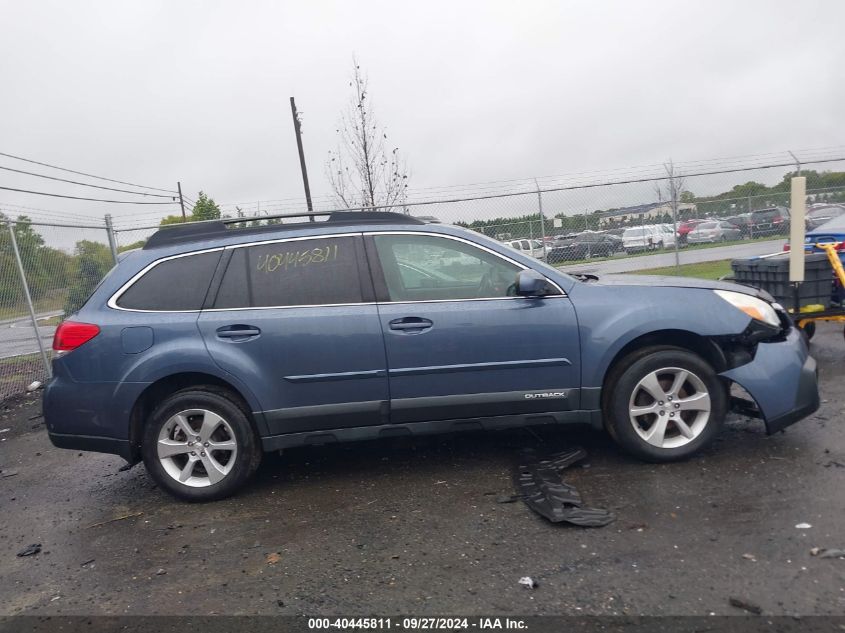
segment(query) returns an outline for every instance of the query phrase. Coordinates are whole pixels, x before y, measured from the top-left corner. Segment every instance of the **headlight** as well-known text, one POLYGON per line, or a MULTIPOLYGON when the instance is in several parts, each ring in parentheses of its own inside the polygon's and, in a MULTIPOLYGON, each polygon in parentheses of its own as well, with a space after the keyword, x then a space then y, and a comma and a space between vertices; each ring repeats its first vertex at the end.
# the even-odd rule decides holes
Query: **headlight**
POLYGON ((713 290, 717 295, 752 318, 776 327, 780 327, 780 320, 772 305, 760 299, 741 293, 731 291, 717 290, 713 290))

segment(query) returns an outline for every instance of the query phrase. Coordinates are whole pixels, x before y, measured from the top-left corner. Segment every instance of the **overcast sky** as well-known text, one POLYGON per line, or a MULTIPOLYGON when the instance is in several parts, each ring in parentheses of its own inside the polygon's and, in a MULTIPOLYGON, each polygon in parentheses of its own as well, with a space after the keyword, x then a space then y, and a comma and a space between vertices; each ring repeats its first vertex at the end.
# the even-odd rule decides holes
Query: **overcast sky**
MULTIPOLYGON (((728 1, 676 2, 325 2, 0 1, 0 12, 0 151, 118 179, 169 188, 179 180, 192 198, 201 188, 223 203, 298 197, 302 189, 288 100, 293 95, 303 113, 306 156, 315 197, 330 193, 323 170, 327 151, 335 145, 335 127, 346 100, 353 53, 367 74, 378 117, 409 160, 412 191, 427 188, 653 164, 671 157, 680 161, 844 145, 845 2, 728 1)), ((121 219, 149 217, 158 207, 108 207, 0 191, 0 202, 97 215, 108 209, 121 219)), ((85 195, 94 191, 0 171, 0 185, 85 195)), ((0 165, 49 173, 44 169, 0 157, 0 165)))

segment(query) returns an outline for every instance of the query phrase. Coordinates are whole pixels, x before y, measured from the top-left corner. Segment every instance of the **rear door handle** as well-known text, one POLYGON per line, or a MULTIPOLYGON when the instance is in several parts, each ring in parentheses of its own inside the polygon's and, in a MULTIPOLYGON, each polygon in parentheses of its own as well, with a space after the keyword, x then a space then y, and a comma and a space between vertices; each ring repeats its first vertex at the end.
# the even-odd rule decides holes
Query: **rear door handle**
POLYGON ((219 338, 244 340, 260 336, 261 330, 254 326, 237 324, 237 325, 223 326, 217 329, 216 333, 219 338))
POLYGON ((400 331, 410 333, 416 333, 430 329, 433 325, 432 321, 428 319, 417 317, 405 317, 403 318, 395 319, 389 322, 389 329, 396 331, 400 331))

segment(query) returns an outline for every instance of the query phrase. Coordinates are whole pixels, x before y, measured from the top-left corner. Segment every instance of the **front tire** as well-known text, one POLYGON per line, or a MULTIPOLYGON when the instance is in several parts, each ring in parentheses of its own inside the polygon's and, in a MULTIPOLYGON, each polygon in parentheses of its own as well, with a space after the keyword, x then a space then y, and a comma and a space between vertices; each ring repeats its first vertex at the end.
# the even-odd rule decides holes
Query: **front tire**
POLYGON ((155 408, 145 427, 142 442, 142 457, 148 472, 158 485, 172 495, 180 499, 193 502, 218 500, 230 496, 243 486, 256 470, 262 457, 260 441, 247 413, 230 393, 209 386, 184 389, 170 395, 155 408))
POLYGON ((636 352, 622 360, 611 372, 603 390, 603 410, 606 427, 616 442, 628 453, 646 461, 663 462, 683 460, 695 454, 712 442, 723 424, 727 409, 727 395, 725 387, 710 364, 694 353, 676 347, 651 347, 636 352))

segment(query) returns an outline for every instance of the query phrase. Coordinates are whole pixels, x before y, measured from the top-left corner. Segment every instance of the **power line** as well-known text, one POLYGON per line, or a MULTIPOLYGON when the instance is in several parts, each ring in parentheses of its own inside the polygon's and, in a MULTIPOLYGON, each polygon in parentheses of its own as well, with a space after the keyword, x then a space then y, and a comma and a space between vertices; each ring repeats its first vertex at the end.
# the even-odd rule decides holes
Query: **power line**
POLYGON ((178 193, 172 190, 136 184, 129 182, 107 178, 69 169, 17 156, 0 152, 0 156, 2 156, 46 167, 80 175, 101 180, 129 186, 175 194, 178 193))
POLYGON ((162 198, 173 198, 172 196, 160 194, 156 194, 109 187, 70 180, 32 172, 25 171, 3 166, 0 166, 0 169, 17 173, 68 183, 83 186, 99 189, 118 192, 126 193, 143 196, 148 196, 162 198))
POLYGON ((137 201, 113 200, 82 197, 35 191, 6 187, 0 186, 0 190, 4 190, 45 196, 79 200, 100 202, 118 204, 131 204, 154 205, 169 205, 174 203, 172 202, 159 202, 137 201))
POLYGON ((29 211, 33 211, 65 217, 75 217, 85 219, 91 219, 91 216, 78 213, 63 211, 59 211, 52 209, 47 209, 4 202, 0 202, 0 208, 12 211, 19 212, 22 210, 29 211))
MULTIPOLYGON (((409 201, 421 203, 437 202, 443 199, 435 196, 451 194, 456 197, 496 196, 517 193, 536 193, 532 179, 521 178, 515 179, 412 189, 409 192, 409 201), (525 187, 525 191, 513 191, 521 185, 525 187)), ((602 182, 611 182, 611 178, 649 178, 660 179, 665 177, 665 164, 652 164, 632 167, 577 172, 566 175, 537 177, 546 188, 578 184, 589 185, 580 177, 587 176, 602 178, 602 182)), ((766 154, 758 154, 690 161, 675 163, 676 169, 718 169, 727 173, 737 168, 760 169, 767 168, 774 157, 784 157, 784 152, 774 152, 766 154), (771 161, 765 164, 761 161, 771 161)), ((236 203, 220 203, 221 208, 234 210, 236 206, 244 210, 257 210, 260 203, 260 211, 270 211, 301 204, 301 197, 286 198, 236 203)), ((827 159, 831 150, 838 149, 841 156, 845 147, 835 146, 828 148, 819 148, 797 151, 802 163, 833 162, 827 159)), ((334 195, 313 196, 314 203, 327 204, 336 202, 334 195)))

